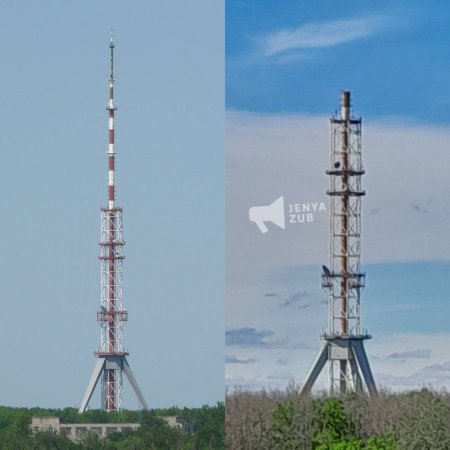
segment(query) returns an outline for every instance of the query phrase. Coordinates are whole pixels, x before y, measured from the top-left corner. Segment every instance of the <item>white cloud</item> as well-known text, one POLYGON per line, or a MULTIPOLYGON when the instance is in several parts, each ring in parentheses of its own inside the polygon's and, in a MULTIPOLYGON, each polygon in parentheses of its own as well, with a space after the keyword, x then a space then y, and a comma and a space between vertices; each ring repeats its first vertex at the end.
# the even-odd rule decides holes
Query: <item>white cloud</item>
POLYGON ((450 340, 450 334, 415 334, 411 333, 394 336, 381 336, 370 343, 370 356, 377 356, 371 360, 378 384, 393 390, 398 391, 420 388, 425 385, 437 389, 441 388, 450 389, 450 350, 448 344, 450 340), (428 347, 429 357, 425 359, 410 357, 404 358, 391 358, 392 350, 397 354, 413 355, 418 352, 413 347, 428 347))
POLYGON ((304 24, 296 29, 282 30, 270 34, 263 39, 263 56, 268 57, 295 50, 337 46, 338 45, 367 37, 380 30, 386 23, 385 19, 378 17, 368 17, 363 18, 304 24))
MULTIPOLYGON (((326 325, 326 306, 322 303, 326 296, 320 289, 321 265, 328 262, 328 213, 317 216, 314 222, 287 226, 285 231, 268 223, 269 232, 263 235, 248 218, 248 207, 269 204, 283 194, 288 202, 327 201, 325 193, 329 181, 324 173, 329 164, 329 122, 327 116, 277 115, 262 115, 237 111, 227 113, 226 152, 226 277, 226 320, 228 328, 251 328, 274 331, 271 340, 291 343, 276 351, 273 347, 234 348, 239 359, 256 358, 259 362, 249 365, 226 365, 229 384, 262 386, 273 385, 273 379, 266 378, 280 373, 279 358, 289 361, 283 373, 295 373, 300 383, 319 350, 319 330, 326 325), (290 296, 293 292, 308 292, 309 309, 279 308, 279 301, 290 296)), ((363 268, 370 263, 435 261, 449 260, 450 186, 448 178, 450 129, 395 121, 391 119, 363 124, 363 161, 367 172, 363 177, 363 187, 368 193, 363 199, 362 246, 363 268)), ((449 336, 408 335, 402 336, 378 336, 367 345, 376 379, 396 389, 427 382, 428 371, 421 372, 426 366, 450 361, 449 336), (417 353, 417 349, 430 349, 429 359, 417 357, 425 354, 417 353), (389 354, 403 353, 404 358, 388 358, 389 354)), ((387 312, 405 310, 426 316, 425 308, 433 308, 432 298, 419 309, 402 297, 395 302, 376 306, 387 312)), ((450 387, 450 382, 443 377, 435 381, 437 385, 450 387)), ((364 312, 368 312, 371 306, 363 304, 364 312)))
MULTIPOLYGON (((261 273, 284 267, 307 266, 320 266, 328 262, 328 212, 317 214, 314 223, 287 224, 285 231, 268 223, 269 233, 262 235, 254 223, 248 221, 248 209, 255 205, 268 205, 283 194, 285 202, 324 202, 328 206, 327 190, 329 181, 325 173, 329 163, 329 119, 325 116, 287 115, 261 115, 243 112, 228 112, 227 117, 226 146, 226 209, 228 280, 233 277, 248 282, 261 280, 261 273)), ((382 121, 363 123, 363 162, 366 169, 362 182, 367 194, 362 200, 363 218, 363 263, 427 261, 448 259, 448 225, 450 221, 450 187, 446 167, 450 166, 449 129, 420 125, 393 124, 392 119, 386 123, 382 121)), ((269 288, 264 292, 280 292, 274 288, 269 288)))

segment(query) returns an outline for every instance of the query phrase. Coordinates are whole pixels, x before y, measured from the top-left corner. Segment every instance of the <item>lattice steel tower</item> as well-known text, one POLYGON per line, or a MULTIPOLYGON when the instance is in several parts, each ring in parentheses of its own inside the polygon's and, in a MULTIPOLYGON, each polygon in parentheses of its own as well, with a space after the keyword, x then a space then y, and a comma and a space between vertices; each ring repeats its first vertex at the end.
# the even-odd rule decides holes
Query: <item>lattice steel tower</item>
POLYGON ((363 343, 372 337, 361 330, 360 317, 360 295, 365 283, 365 275, 361 270, 361 198, 366 194, 361 185, 361 178, 364 173, 361 155, 361 119, 352 117, 349 91, 342 92, 340 117, 331 117, 331 168, 325 172, 330 178, 330 189, 326 192, 330 197, 330 267, 323 266, 322 285, 328 292, 328 331, 322 335, 323 346, 303 385, 302 394, 308 394, 324 366, 329 362, 329 386, 330 394, 343 394, 350 390, 364 392, 363 382, 370 396, 378 395, 363 343))
POLYGON ((114 45, 112 37, 109 44, 110 51, 109 102, 107 107, 109 120, 109 143, 107 155, 108 163, 108 206, 101 209, 101 238, 100 243, 101 281, 101 298, 100 309, 97 313, 97 319, 101 328, 101 340, 100 347, 95 353, 98 359, 79 410, 80 413, 84 412, 88 404, 98 382, 101 376, 101 408, 108 411, 117 411, 122 409, 123 400, 122 383, 122 375, 125 374, 133 388, 143 408, 148 409, 147 404, 132 372, 126 357, 130 354, 123 347, 123 326, 128 317, 127 311, 123 308, 122 295, 122 275, 123 247, 125 243, 122 232, 122 208, 115 206, 115 160, 114 137, 114 115, 117 108, 114 104, 114 76, 113 67, 114 45))

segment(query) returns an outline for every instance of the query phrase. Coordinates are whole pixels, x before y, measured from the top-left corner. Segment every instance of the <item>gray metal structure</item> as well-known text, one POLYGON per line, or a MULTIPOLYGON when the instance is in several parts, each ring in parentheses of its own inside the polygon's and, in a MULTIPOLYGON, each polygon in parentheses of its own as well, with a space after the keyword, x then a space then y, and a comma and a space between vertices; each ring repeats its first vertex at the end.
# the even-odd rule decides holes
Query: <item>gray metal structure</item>
MULTIPOLYGON (((104 379, 108 377, 109 370, 121 375, 123 372, 127 378, 137 397, 142 408, 148 409, 148 406, 141 390, 133 374, 125 355, 99 355, 99 356, 81 404, 79 409, 79 413, 83 413, 86 409, 99 380, 102 374, 104 379)), ((107 394, 102 392, 102 408, 107 410, 107 394)), ((102 380, 102 386, 107 386, 107 380, 102 380)), ((120 379, 120 386, 122 383, 120 379)))
POLYGON ((360 295, 365 283, 365 273, 361 272, 361 198, 365 193, 361 186, 361 177, 364 173, 361 155, 361 118, 354 118, 351 114, 350 92, 342 91, 340 117, 331 117, 331 168, 325 172, 330 178, 330 188, 327 192, 330 198, 330 267, 323 266, 322 285, 328 292, 328 331, 321 336, 323 342, 321 350, 305 380, 301 393, 305 395, 309 394, 314 384, 327 362, 329 363, 329 391, 331 395, 344 394, 350 390, 360 393, 366 390, 370 396, 377 396, 377 390, 364 347, 364 341, 372 337, 361 330, 360 319, 360 295))

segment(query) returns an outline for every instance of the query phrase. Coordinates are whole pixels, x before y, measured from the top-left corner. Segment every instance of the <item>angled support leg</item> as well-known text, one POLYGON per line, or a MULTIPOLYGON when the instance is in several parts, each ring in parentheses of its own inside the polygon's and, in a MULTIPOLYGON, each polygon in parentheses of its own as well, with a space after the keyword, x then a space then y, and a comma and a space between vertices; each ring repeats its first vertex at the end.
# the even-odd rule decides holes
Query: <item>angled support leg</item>
POLYGON ((98 382, 101 373, 102 373, 105 363, 105 358, 99 358, 97 361, 89 383, 87 388, 82 402, 79 409, 79 413, 83 413, 85 411, 98 382))
POLYGON ((379 395, 378 394, 373 376, 370 367, 367 356, 362 341, 353 341, 352 344, 353 354, 357 364, 363 380, 364 380, 366 386, 371 397, 375 397, 379 395))
POLYGON ((350 360, 350 364, 352 379, 354 384, 355 392, 358 394, 362 394, 363 390, 362 386, 362 382, 361 378, 356 361, 354 358, 350 360))
POLYGON ((328 359, 328 345, 329 344, 325 343, 322 348, 316 359, 307 376, 301 390, 300 395, 304 396, 308 395, 311 391, 313 385, 320 374, 328 359))
POLYGON ((126 358, 124 356, 123 361, 123 370, 133 389, 135 393, 138 398, 141 405, 143 409, 148 409, 148 406, 136 380, 133 374, 130 366, 126 358))

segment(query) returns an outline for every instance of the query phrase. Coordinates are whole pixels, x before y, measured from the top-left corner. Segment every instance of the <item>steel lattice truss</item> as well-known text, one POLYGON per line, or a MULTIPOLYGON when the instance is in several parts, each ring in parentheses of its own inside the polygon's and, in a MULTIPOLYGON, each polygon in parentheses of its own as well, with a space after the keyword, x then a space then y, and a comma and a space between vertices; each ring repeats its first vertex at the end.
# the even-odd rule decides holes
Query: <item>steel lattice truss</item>
POLYGON ((123 403, 122 380, 122 371, 120 367, 115 368, 104 368, 102 375, 102 388, 101 393, 102 405, 102 409, 118 411, 122 410, 123 403))
POLYGON ((364 173, 361 155, 361 119, 353 119, 345 120, 333 117, 331 121, 331 169, 326 172, 330 177, 330 188, 327 192, 330 198, 330 273, 324 273, 322 277, 322 286, 329 291, 328 335, 357 335, 361 334, 360 317, 360 294, 365 282, 365 274, 361 272, 361 197, 366 194, 361 187, 361 177, 364 173))
POLYGON ((325 364, 329 362, 329 389, 331 394, 339 393, 343 394, 350 390, 363 392, 363 382, 370 395, 378 395, 365 351, 363 341, 372 337, 361 330, 360 315, 360 296, 365 284, 365 275, 361 270, 361 198, 366 194, 362 189, 361 178, 364 173, 361 155, 361 119, 351 117, 350 92, 344 91, 342 95, 341 112, 340 117, 331 117, 331 152, 330 169, 325 172, 330 178, 330 187, 326 194, 330 197, 330 231, 329 267, 323 266, 322 285, 328 292, 328 331, 322 335, 323 346, 303 385, 302 394, 308 394, 325 364))
POLYGON ((101 229, 100 254, 99 258, 101 262, 101 309, 97 313, 97 319, 101 327, 101 344, 98 351, 104 353, 124 353, 123 340, 123 323, 127 321, 128 316, 127 311, 123 309, 122 296, 122 262, 124 258, 123 251, 124 242, 122 231, 122 208, 109 209, 103 208, 101 212, 101 229))

